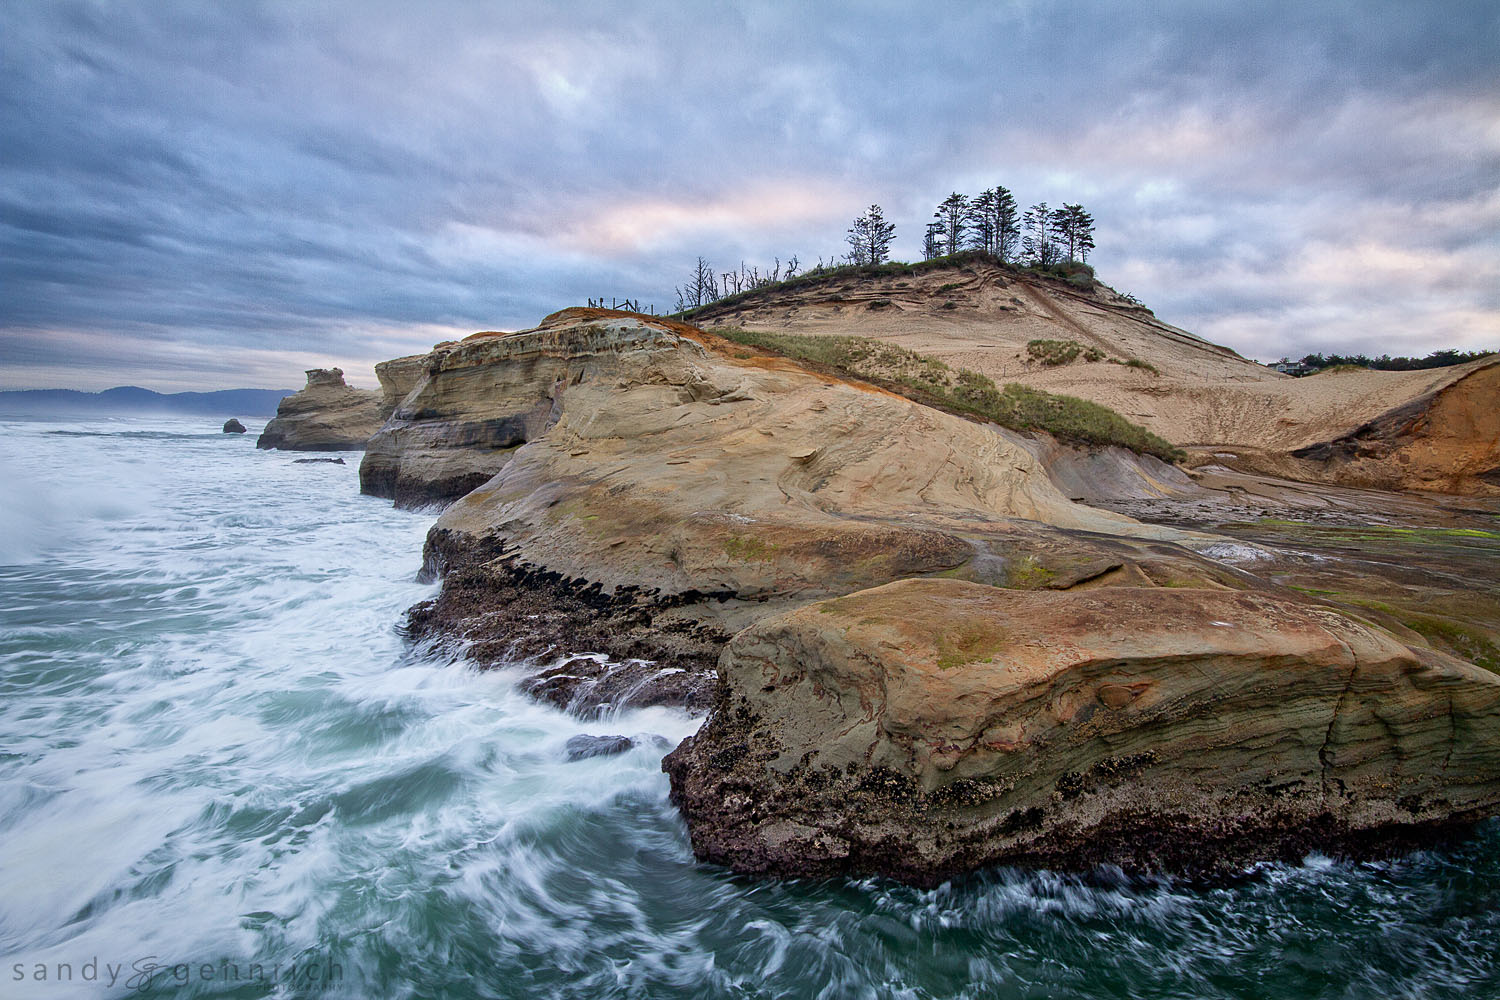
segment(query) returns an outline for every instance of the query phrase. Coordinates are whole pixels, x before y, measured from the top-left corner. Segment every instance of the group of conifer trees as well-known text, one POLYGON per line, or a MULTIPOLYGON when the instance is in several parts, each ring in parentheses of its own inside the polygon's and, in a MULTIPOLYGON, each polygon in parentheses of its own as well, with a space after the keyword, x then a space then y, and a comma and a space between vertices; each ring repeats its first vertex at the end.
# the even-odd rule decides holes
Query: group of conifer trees
POLYGON ((1048 267, 1064 262, 1085 261, 1094 246, 1094 217, 1080 204, 1066 204, 1054 210, 1045 202, 1037 203, 1022 213, 1012 192, 998 185, 972 198, 955 191, 939 205, 924 234, 924 259, 932 259, 967 250, 988 252, 1004 262, 1048 267))
MULTIPOLYGON (((1090 251, 1095 248, 1093 216, 1080 204, 1066 204, 1055 210, 1045 202, 1037 203, 1022 213, 1012 192, 998 185, 974 197, 955 192, 940 203, 924 234, 923 257, 929 260, 969 250, 985 251, 1003 262, 1045 267, 1076 261, 1086 262, 1090 251)), ((886 220, 880 205, 873 205, 851 225, 846 237, 850 249, 849 264, 878 264, 888 260, 896 226, 886 220)))
MULTIPOLYGON (((1055 210, 1043 201, 1021 212, 1012 191, 998 185, 972 198, 955 191, 940 203, 924 234, 923 258, 929 260, 966 251, 983 251, 1004 262, 1044 268, 1086 259, 1095 246, 1093 217, 1079 204, 1066 204, 1055 210)), ((695 262, 687 284, 677 288, 677 312, 706 305, 721 298, 795 277, 801 265, 795 256, 784 266, 780 260, 763 271, 742 264, 738 271, 719 272, 701 255, 695 262)), ((807 268, 804 273, 813 274, 840 266, 878 264, 888 261, 896 229, 876 203, 854 220, 846 235, 849 254, 807 268)))

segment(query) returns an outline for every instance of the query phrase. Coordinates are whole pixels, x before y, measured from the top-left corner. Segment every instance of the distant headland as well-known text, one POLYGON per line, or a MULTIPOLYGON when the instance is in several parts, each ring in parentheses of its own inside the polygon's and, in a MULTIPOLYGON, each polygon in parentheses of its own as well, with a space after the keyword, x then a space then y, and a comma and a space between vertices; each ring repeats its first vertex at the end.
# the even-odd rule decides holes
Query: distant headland
POLYGON ((289 389, 231 389, 201 392, 160 393, 136 386, 119 386, 95 393, 68 389, 40 389, 0 391, 0 415, 29 416, 68 414, 131 414, 154 413, 183 415, 268 417, 274 415, 279 401, 296 390, 289 389))

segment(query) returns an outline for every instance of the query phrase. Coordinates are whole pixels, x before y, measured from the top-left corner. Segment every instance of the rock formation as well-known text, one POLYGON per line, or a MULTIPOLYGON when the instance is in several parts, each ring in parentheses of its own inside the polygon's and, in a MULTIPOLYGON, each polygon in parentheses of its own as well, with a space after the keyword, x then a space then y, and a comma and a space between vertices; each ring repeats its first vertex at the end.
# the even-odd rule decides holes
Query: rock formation
POLYGON ((1030 450, 1036 442, 937 411, 873 387, 809 371, 785 359, 741 348, 692 328, 631 315, 568 310, 529 332, 479 335, 434 353, 429 374, 372 441, 360 469, 364 489, 413 505, 441 501, 464 489, 428 535, 428 572, 447 574, 441 597, 412 615, 413 634, 462 633, 480 658, 596 650, 627 662, 583 670, 558 661, 555 685, 539 674, 537 694, 582 709, 604 697, 703 704, 719 647, 735 630, 781 607, 929 572, 1020 585, 1064 587, 1110 580, 1217 580, 1234 574, 1159 539, 1191 537, 1074 503, 1061 494, 1030 450))
POLYGON ((283 399, 278 407, 276 417, 269 422, 257 441, 257 448, 309 451, 343 451, 363 449, 385 418, 381 393, 346 386, 341 368, 308 370, 305 389, 283 399))
POLYGON ((601 756, 612 756, 626 752, 636 745, 636 741, 628 737, 618 735, 610 736, 597 736, 580 734, 569 739, 564 748, 568 761, 573 762, 601 756))
POLYGON ((1261 594, 1197 589, 1104 588, 1083 593, 1021 592, 950 580, 904 580, 766 619, 735 636, 720 660, 723 689, 709 722, 665 761, 699 856, 743 871, 790 876, 873 871, 926 886, 985 864, 1016 863, 1074 868, 1105 862, 1146 869, 1228 869, 1261 857, 1300 857, 1310 849, 1399 843, 1454 822, 1490 814, 1500 805, 1500 685, 1493 674, 1442 654, 1408 648, 1382 631, 1337 614, 1261 594))
POLYGON ((1154 867, 1197 867, 1211 848, 1230 861, 1308 848, 1389 844, 1496 811, 1500 678, 1337 613, 1199 552, 1225 540, 1137 521, 1070 500, 1085 481, 1151 497, 1192 485, 1174 468, 1111 450, 1072 455, 1047 438, 1014 434, 668 320, 574 308, 520 333, 475 335, 402 367, 419 373, 361 462, 361 488, 408 505, 450 503, 429 534, 424 572, 444 577, 440 596, 411 610, 407 629, 414 640, 461 641, 473 661, 528 666, 527 690, 576 712, 639 704, 715 705, 703 731, 667 762, 699 855, 751 872, 882 872, 920 883, 1000 860, 1072 865, 1104 860, 1154 867))
POLYGON ((243 434, 247 432, 247 428, 236 418, 231 418, 224 423, 222 430, 223 433, 243 434))
MULTIPOLYGON (((1423 490, 1448 493, 1500 495, 1500 360, 1488 359, 1451 369, 1457 377, 1431 392, 1379 414, 1353 430, 1331 440, 1303 446, 1290 453, 1295 463, 1286 462, 1271 470, 1303 479, 1331 481, 1390 490, 1423 490)), ((1348 377, 1343 372, 1328 377, 1348 377)))

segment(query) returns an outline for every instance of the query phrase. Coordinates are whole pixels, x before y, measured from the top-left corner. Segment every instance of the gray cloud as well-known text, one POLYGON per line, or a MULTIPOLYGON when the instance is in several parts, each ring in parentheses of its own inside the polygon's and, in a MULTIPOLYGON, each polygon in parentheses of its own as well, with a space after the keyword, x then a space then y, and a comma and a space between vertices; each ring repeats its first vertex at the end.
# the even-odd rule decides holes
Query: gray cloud
POLYGON ((1492 4, 1028 4, 686 5, 114 4, 63 2, 0 10, 0 383, 105 386, 125 379, 167 387, 294 383, 306 362, 357 367, 470 329, 519 327, 590 295, 632 295, 667 306, 689 260, 700 251, 722 265, 837 254, 848 218, 877 200, 900 225, 898 253, 916 257, 921 227, 944 194, 1005 183, 1025 202, 1083 200, 1098 218, 1100 276, 1146 300, 1164 318, 1262 359, 1320 349, 1421 352, 1441 347, 1500 347, 1500 17, 1492 4))

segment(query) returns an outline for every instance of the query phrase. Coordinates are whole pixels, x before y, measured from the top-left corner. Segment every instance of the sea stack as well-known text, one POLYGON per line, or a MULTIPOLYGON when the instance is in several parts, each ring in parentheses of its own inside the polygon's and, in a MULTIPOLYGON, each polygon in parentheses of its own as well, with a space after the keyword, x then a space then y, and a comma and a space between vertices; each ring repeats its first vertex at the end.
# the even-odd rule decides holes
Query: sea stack
POLYGON ((224 423, 222 428, 222 432, 228 434, 242 434, 247 432, 247 428, 237 418, 231 418, 224 423))
POLYGON ((354 388, 347 385, 341 368, 306 370, 307 383, 303 390, 284 398, 278 406, 276 417, 269 422, 257 441, 257 448, 305 451, 344 451, 361 450, 384 421, 383 394, 379 391, 354 388))

